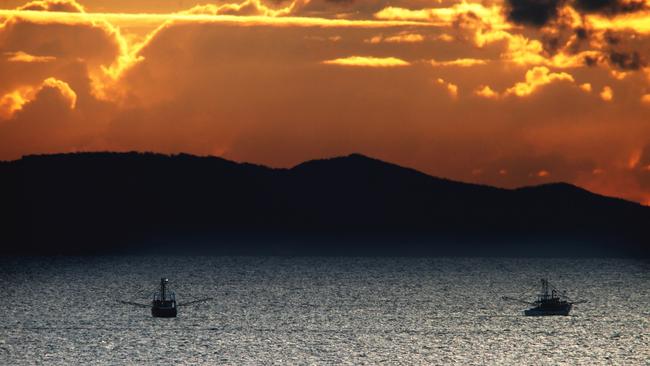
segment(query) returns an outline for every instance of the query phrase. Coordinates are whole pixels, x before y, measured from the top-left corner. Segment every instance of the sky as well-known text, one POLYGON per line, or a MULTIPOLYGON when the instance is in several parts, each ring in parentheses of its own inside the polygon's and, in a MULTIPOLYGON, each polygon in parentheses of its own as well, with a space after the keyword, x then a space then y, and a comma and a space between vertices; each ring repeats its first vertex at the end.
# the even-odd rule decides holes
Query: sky
POLYGON ((87 151, 146 151, 208 155, 278 167, 290 167, 303 161, 357 152, 447 178, 508 188, 565 181, 595 192, 650 204, 650 0, 244 0, 197 2, 193 0, 56 0, 30 1, 0 0, 0 160, 13 160, 29 154, 87 151))

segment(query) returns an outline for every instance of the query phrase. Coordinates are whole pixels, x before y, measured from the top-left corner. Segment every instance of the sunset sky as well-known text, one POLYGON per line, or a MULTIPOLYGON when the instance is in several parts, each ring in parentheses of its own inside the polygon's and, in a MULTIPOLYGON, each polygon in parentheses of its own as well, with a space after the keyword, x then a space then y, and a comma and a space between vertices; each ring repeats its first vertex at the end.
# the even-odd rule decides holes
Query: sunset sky
POLYGON ((627 198, 650 206, 650 0, 465 0, 264 0, 197 2, 191 0, 31 1, 0 0, 0 160, 13 160, 27 154, 84 151, 147 151, 209 155, 279 167, 289 167, 305 160, 357 152, 447 178, 507 187, 566 181, 603 194, 627 198))

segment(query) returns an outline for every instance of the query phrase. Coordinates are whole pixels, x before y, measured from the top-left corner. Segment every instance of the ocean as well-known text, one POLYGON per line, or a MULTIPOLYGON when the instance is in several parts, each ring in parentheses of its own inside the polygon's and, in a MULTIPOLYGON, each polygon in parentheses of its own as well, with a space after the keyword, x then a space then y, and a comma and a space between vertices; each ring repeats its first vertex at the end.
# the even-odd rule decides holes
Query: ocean
POLYGON ((326 364, 483 365, 487 364, 574 365, 618 364, 650 365, 650 262, 625 259, 449 258, 226 257, 119 256, 113 257, 0 257, 0 282, 3 297, 0 315, 0 365, 132 364, 145 365, 180 364, 263 365, 326 364), (501 299, 505 295, 533 300, 543 276, 574 299, 589 301, 575 306, 569 317, 523 317, 527 305, 501 299), (148 303, 161 277, 167 277, 179 303, 210 297, 210 301, 180 308, 177 319, 152 318, 149 309, 119 303, 123 301, 148 303))

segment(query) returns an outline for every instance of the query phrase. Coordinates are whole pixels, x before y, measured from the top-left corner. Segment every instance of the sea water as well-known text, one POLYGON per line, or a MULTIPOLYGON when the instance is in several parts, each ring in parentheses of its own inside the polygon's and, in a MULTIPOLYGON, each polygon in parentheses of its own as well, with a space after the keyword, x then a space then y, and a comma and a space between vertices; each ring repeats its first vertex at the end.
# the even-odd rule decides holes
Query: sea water
POLYGON ((430 364, 434 365, 535 364, 607 364, 648 365, 650 361, 650 263, 642 261, 616 259, 397 258, 325 258, 243 257, 78 257, 0 258, 1 309, 0 314, 0 365, 36 364, 235 364, 430 364), (504 295, 533 300, 542 276, 574 299, 589 301, 575 306, 569 317, 524 317, 526 304, 501 300, 504 295), (119 303, 125 301, 147 304, 161 277, 168 277, 180 304, 209 296, 213 299, 193 306, 180 307, 177 319, 152 318, 149 309, 119 303))

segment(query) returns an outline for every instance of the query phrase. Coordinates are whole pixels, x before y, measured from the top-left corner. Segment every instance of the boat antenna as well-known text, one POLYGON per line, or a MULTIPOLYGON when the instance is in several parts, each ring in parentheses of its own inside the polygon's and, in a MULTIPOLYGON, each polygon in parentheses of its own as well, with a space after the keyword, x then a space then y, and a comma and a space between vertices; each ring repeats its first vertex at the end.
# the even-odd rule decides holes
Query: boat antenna
POLYGON ((541 279, 542 289, 542 295, 544 299, 548 298, 548 282, 545 278, 541 279))

